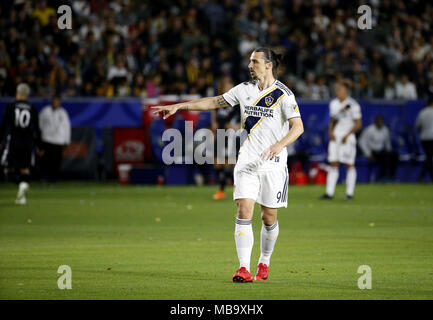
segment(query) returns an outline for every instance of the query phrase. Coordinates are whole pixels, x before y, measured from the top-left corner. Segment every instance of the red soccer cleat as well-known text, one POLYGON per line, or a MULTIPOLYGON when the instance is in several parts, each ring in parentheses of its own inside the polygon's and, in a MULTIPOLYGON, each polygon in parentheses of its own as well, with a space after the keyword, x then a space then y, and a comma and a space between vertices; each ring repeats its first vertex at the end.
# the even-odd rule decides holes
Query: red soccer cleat
POLYGON ((233 282, 238 283, 243 283, 252 282, 253 280, 252 276, 248 270, 244 267, 242 267, 238 269, 236 273, 233 277, 233 282))
POLYGON ((260 263, 257 267, 257 271, 255 276, 254 279, 254 280, 258 280, 267 281, 268 279, 268 271, 269 269, 267 265, 262 263, 260 263))

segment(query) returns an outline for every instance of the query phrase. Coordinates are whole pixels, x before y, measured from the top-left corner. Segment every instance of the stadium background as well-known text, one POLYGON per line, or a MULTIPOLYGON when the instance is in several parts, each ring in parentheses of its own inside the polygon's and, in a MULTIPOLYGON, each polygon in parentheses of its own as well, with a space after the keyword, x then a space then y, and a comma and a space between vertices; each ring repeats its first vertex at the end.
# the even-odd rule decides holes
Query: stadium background
MULTIPOLYGON (((291 88, 299 101, 306 129, 295 150, 300 154, 307 155, 310 161, 303 168, 307 173, 311 162, 323 163, 326 159, 327 145, 328 102, 333 96, 333 84, 340 78, 351 79, 351 95, 359 100, 362 107, 364 128, 371 123, 375 115, 382 114, 391 131, 393 149, 399 153, 400 161, 395 181, 409 182, 422 181, 425 173, 422 166, 425 157, 414 124, 415 118, 429 96, 433 96, 433 35, 431 29, 432 6, 425 1, 371 1, 372 15, 372 30, 357 30, 357 1, 197 1, 118 1, 18 1, 2 4, 0 19, 0 112, 13 95, 16 85, 23 81, 30 84, 34 103, 39 109, 48 104, 50 95, 55 92, 61 93, 64 106, 69 113, 73 128, 73 142, 64 153, 63 174, 65 178, 110 179, 116 176, 118 163, 130 162, 143 167, 132 171, 132 183, 155 183, 163 177, 167 184, 194 183, 190 177, 199 169, 188 167, 165 168, 162 164, 161 152, 163 145, 159 135, 167 127, 184 128, 182 120, 192 120, 196 129, 210 126, 210 113, 184 112, 174 119, 154 121, 148 106, 183 101, 200 96, 216 95, 239 82, 248 80, 247 63, 251 49, 266 43, 285 55, 278 77, 291 88), (68 3, 73 9, 72 30, 58 29, 56 7, 68 3), (406 78, 416 87, 416 95, 405 89, 406 78), (114 127, 141 127, 141 130, 121 130, 114 127)), ((374 180, 375 171, 358 149, 359 182, 374 180)), ((212 169, 208 167, 206 181, 214 181, 212 169)))
MULTIPOLYGON (((14 1, 0 3, 0 118, 5 104, 13 98, 16 85, 24 80, 32 87, 32 101, 39 109, 49 103, 51 94, 60 91, 73 126, 73 142, 64 152, 63 179, 100 180, 116 179, 116 164, 131 161, 138 167, 130 176, 131 182, 161 183, 163 177, 165 186, 119 186, 117 182, 65 182, 54 185, 32 183, 27 206, 13 206, 16 187, 11 184, 0 184, 0 299, 432 299, 432 289, 432 201, 430 184, 361 184, 357 186, 355 202, 342 202, 344 186, 337 186, 336 200, 325 204, 317 199, 324 191, 324 186, 310 185, 290 188, 288 208, 279 215, 281 233, 273 259, 271 282, 246 287, 234 287, 230 280, 237 262, 233 242, 233 223, 235 208, 232 200, 211 201, 215 186, 169 186, 173 184, 193 183, 190 170, 198 170, 197 166, 162 166, 158 154, 162 147, 158 138, 165 127, 182 127, 185 119, 195 120, 196 128, 209 125, 209 113, 183 113, 167 122, 150 117, 148 106, 158 103, 168 103, 221 93, 222 89, 248 79, 247 66, 250 51, 259 44, 268 44, 285 55, 278 77, 296 93, 306 130, 296 147, 298 154, 306 153, 310 159, 305 170, 315 161, 324 163, 327 141, 328 106, 336 80, 343 77, 352 80, 352 95, 361 103, 364 128, 376 114, 383 114, 392 134, 393 147, 401 155, 396 181, 414 182, 420 179, 424 157, 414 126, 415 117, 433 92, 433 6, 427 1, 366 1, 372 7, 373 25, 371 30, 356 29, 358 1, 122 1, 46 1, 14 1), (73 9, 72 30, 58 30, 56 7, 69 3, 73 9), (73 290, 57 289, 57 267, 64 263, 73 269, 73 290), (373 268, 373 290, 359 290, 357 268, 365 263, 373 268), (416 98, 405 83, 404 75, 416 88, 416 98)), ((367 182, 374 176, 360 152, 357 161, 358 181, 367 182)), ((256 211, 253 231, 258 234, 260 225, 256 211)), ((253 260, 259 256, 257 244, 253 251, 253 260)))

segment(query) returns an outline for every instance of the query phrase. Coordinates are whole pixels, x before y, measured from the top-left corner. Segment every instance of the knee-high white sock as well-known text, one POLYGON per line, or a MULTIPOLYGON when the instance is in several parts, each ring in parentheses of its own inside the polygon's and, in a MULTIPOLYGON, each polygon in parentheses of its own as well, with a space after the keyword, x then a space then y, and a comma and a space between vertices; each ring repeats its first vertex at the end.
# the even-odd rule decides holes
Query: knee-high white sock
POLYGON ((259 259, 259 263, 261 263, 266 264, 269 268, 270 263, 270 259, 277 239, 279 232, 279 228, 278 221, 276 221, 274 225, 268 226, 262 224, 261 235, 261 255, 259 259))
POLYGON ((356 168, 355 167, 351 167, 347 169, 346 178, 346 194, 350 196, 353 196, 356 182, 357 174, 356 168))
POLYGON ((330 167, 330 169, 328 170, 326 182, 326 194, 333 197, 335 189, 337 181, 338 181, 339 173, 339 168, 337 167, 330 167))
POLYGON ((235 235, 235 240, 238 258, 239 259, 240 267, 245 267, 249 272, 250 268, 250 261, 252 249, 254 241, 252 226, 252 220, 236 219, 235 232, 234 237, 235 235))

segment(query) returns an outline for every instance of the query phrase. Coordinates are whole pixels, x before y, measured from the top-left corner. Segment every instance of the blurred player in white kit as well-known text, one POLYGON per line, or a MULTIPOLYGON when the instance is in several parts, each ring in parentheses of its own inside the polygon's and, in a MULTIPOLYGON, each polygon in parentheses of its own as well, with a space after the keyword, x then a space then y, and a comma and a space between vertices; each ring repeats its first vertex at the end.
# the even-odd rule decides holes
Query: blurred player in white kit
POLYGON ((352 98, 348 94, 348 84, 344 81, 336 82, 335 91, 337 97, 331 101, 329 107, 330 115, 329 130, 328 161, 330 165, 327 177, 326 186, 326 192, 320 199, 333 199, 336 185, 339 175, 339 163, 346 165, 346 194, 345 199, 349 200, 353 199, 357 175, 355 166, 356 150, 357 143, 355 133, 362 128, 361 115, 361 109, 359 104, 352 98))

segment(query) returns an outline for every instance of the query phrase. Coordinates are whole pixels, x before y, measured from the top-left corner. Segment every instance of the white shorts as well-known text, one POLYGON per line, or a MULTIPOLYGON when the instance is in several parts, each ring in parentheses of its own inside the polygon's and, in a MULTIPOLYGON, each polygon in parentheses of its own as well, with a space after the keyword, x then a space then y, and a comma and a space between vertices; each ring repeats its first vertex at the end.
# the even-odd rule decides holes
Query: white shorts
POLYGON ((355 163, 356 153, 356 138, 354 135, 350 135, 344 144, 338 139, 335 141, 330 140, 328 147, 328 162, 337 162, 345 164, 353 165, 355 163))
POLYGON ((270 171, 253 172, 239 171, 235 168, 234 175, 234 192, 233 196, 234 200, 244 198, 252 199, 264 206, 271 208, 287 207, 287 202, 289 179, 287 167, 280 167, 270 171))

